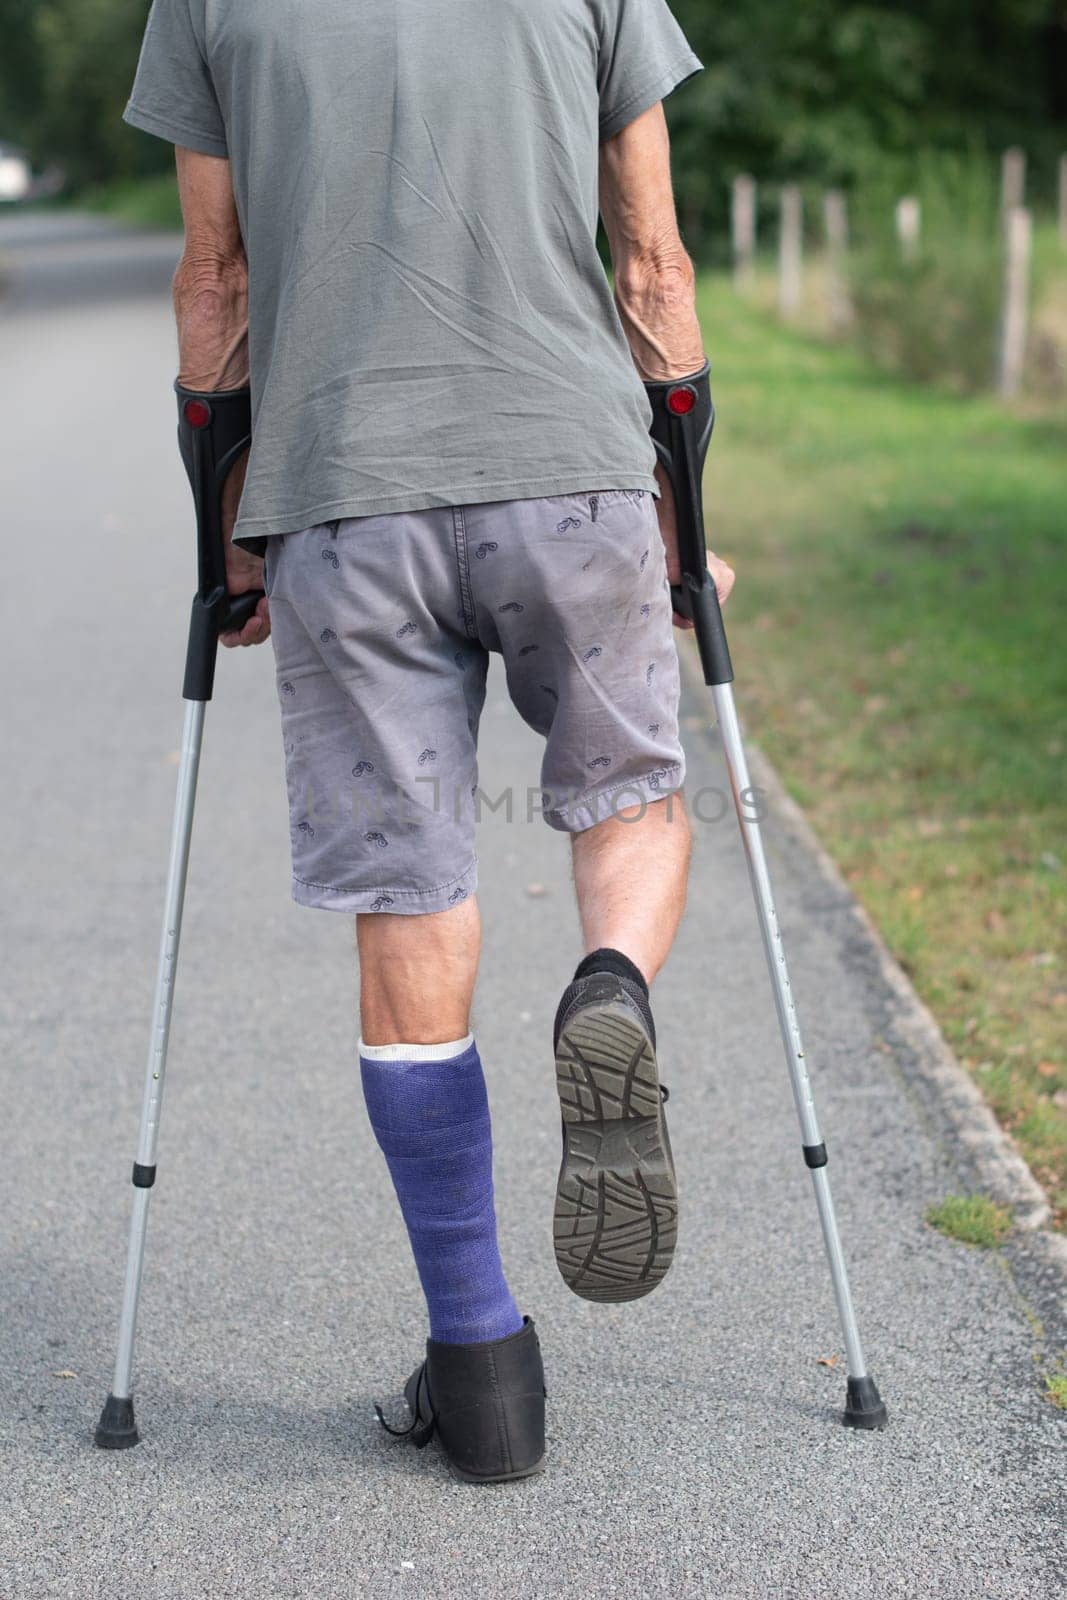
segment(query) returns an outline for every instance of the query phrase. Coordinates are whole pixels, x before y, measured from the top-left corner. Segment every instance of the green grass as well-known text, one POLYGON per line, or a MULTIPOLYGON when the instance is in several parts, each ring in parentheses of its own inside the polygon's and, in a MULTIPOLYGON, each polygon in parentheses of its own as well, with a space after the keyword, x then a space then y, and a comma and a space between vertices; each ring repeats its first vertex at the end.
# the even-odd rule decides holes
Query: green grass
POLYGON ((949 1196, 939 1204, 927 1209, 926 1220, 931 1226, 950 1237, 966 1244, 989 1248, 999 1244, 1011 1229, 1011 1214, 984 1196, 949 1196))
POLYGON ((1045 1379, 1047 1396, 1051 1404, 1060 1409, 1067 1410, 1067 1374, 1059 1373, 1051 1375, 1046 1375, 1045 1379))
POLYGON ((176 179, 173 174, 163 174, 152 178, 120 180, 82 192, 73 198, 76 205, 99 212, 136 227, 181 230, 182 220, 176 179))
POLYGON ((739 300, 724 280, 708 277, 701 282, 701 312, 719 416, 705 484, 711 543, 739 569, 731 632, 742 714, 802 805, 964 1062, 1049 1191, 1061 1222, 1067 1219, 1067 998, 1063 938, 1067 902, 1067 805, 1063 789, 1067 742, 1067 412, 957 397, 885 376, 848 348, 783 329, 770 315, 739 300))

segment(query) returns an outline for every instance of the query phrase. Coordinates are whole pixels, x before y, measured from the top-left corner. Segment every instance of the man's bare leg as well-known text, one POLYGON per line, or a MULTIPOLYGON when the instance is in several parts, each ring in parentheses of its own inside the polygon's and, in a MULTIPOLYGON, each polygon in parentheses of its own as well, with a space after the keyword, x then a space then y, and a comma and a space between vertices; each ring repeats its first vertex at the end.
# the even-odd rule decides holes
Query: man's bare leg
POLYGON ((476 900, 472 898, 449 910, 419 916, 369 913, 356 917, 361 977, 361 1027, 363 1042, 373 1046, 406 1043, 428 1045, 461 1039, 469 1032, 470 1012, 480 952, 480 917, 476 900))
POLYGON ((684 909, 692 837, 680 792, 646 806, 629 808, 572 838, 573 867, 585 952, 606 948, 620 951, 639 968, 649 985, 667 958, 684 909))
POLYGON ((677 1187, 663 1112, 648 986, 667 957, 684 908, 691 837, 680 794, 645 806, 630 808, 573 837, 574 876, 586 952, 561 1000, 554 1028, 557 1085, 564 1125, 564 1154, 557 1186, 554 1229, 556 1259, 563 1278, 577 1295, 594 1300, 619 1301, 640 1297, 655 1288, 671 1265, 677 1230, 677 1187))

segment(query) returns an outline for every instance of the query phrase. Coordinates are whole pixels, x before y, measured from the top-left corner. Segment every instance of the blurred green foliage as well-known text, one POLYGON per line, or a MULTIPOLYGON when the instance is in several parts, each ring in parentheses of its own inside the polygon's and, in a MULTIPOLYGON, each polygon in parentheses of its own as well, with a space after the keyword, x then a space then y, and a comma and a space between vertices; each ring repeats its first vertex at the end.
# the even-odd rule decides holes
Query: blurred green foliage
POLYGON ((669 0, 706 69, 669 106, 677 190, 689 249, 705 259, 712 233, 724 251, 729 182, 738 172, 750 172, 764 183, 798 180, 859 190, 878 184, 900 194, 915 189, 925 151, 963 152, 978 147, 990 154, 1018 142, 1032 155, 1032 187, 1046 205, 1053 200, 1054 156, 1067 139, 1067 4, 1062 0, 894 0, 860 5, 844 0, 750 0, 742 7, 717 0, 669 0))
POLYGON ((858 195, 853 217, 859 244, 851 253, 849 271, 859 345, 881 365, 924 382, 935 381, 968 393, 988 388, 993 381, 1001 316, 1004 235, 998 221, 1000 200, 994 163, 977 153, 966 156, 927 151, 917 161, 911 193, 920 205, 921 233, 913 255, 903 254, 894 223, 894 198, 883 183, 873 180, 858 195))
MULTIPOLYGON (((673 9, 706 68, 669 107, 675 138, 675 174, 689 246, 699 256, 713 231, 721 235, 730 177, 744 169, 770 181, 794 177, 854 185, 888 172, 898 192, 913 186, 915 161, 923 148, 959 149, 976 140, 992 150, 1017 141, 1041 158, 1067 137, 1067 3, 1063 0, 892 0, 857 5, 847 0, 748 0, 744 7, 721 0, 670 0, 673 9)), ((38 162, 60 162, 77 185, 160 171, 171 162, 167 149, 120 124, 148 8, 147 0, 0 0, 0 137, 27 145, 38 162)))
POLYGON ((0 140, 26 143, 39 104, 41 92, 40 51, 35 29, 36 0, 0 0, 0 140))
POLYGON ((64 169, 72 186, 159 171, 173 161, 165 147, 135 134, 120 121, 136 65, 148 7, 147 0, 0 0, 0 137, 26 146, 38 165, 56 163, 64 169))
POLYGON ((33 143, 41 153, 59 162, 75 182, 139 173, 159 161, 157 152, 145 152, 120 120, 135 68, 147 10, 143 0, 36 0, 33 29, 38 49, 37 70, 41 89, 39 108, 31 124, 33 143))

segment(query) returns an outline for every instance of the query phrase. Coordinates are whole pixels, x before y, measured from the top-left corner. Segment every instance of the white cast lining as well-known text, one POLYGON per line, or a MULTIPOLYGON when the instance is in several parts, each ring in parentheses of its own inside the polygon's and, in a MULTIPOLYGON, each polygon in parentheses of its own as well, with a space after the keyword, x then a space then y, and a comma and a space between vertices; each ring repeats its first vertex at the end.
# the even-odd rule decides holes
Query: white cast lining
POLYGON ((372 1061, 444 1062, 462 1054, 470 1048, 474 1041, 474 1035, 470 1033, 461 1040, 431 1044, 396 1043, 378 1046, 367 1046, 361 1038, 358 1046, 360 1058, 372 1061))

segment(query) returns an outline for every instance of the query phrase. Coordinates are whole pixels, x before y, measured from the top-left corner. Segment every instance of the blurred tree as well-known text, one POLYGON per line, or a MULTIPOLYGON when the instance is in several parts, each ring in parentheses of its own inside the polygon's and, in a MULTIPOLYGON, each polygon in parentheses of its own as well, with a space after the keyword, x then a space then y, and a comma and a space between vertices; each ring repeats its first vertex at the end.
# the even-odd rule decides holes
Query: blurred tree
POLYGON ((149 0, 38 0, 33 7, 41 89, 40 107, 31 124, 33 149, 38 158, 59 161, 75 186, 160 170, 172 160, 164 146, 140 136, 120 121, 136 66, 149 0))
POLYGON ((1067 0, 869 0, 808 0, 799 8, 780 0, 750 0, 742 9, 719 0, 671 0, 674 11, 706 68, 669 110, 674 138, 676 185, 689 247, 699 253, 710 224, 722 238, 729 179, 746 170, 763 180, 805 179, 820 184, 864 185, 876 181, 899 190, 913 185, 923 153, 932 148, 948 152, 1021 143, 1047 158, 1067 135, 1067 0))
POLYGON ((32 120, 41 101, 40 57, 34 24, 35 0, 0 0, 0 141, 22 144, 30 142, 32 120))
MULTIPOLYGON (((907 186, 923 149, 962 150, 978 142, 991 150, 1022 142, 1034 155, 1047 154, 1067 139, 1067 0, 805 0, 800 6, 787 0, 669 0, 707 69, 668 107, 675 138, 676 182, 689 244, 699 250, 706 225, 724 220, 728 180, 743 169, 773 183, 789 177, 854 185, 875 179, 907 186)), ((161 169, 171 160, 163 145, 126 129, 119 121, 135 66, 149 0, 0 0, 0 137, 28 142, 38 159, 58 159, 77 183, 161 169)))

